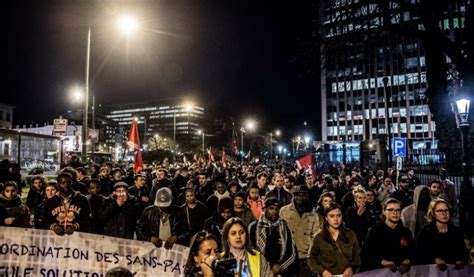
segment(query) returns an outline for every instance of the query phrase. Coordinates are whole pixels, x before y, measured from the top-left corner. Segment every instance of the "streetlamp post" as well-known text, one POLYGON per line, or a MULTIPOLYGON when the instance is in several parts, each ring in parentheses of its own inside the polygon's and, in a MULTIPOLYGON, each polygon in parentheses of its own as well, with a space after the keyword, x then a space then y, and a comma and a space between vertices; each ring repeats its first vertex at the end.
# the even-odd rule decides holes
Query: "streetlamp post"
POLYGON ((460 225, 464 232, 471 233, 472 229, 473 220, 474 220, 472 212, 472 184, 470 180, 470 167, 471 165, 469 153, 469 134, 470 124, 468 120, 470 104, 470 100, 465 98, 456 101, 454 109, 456 112, 456 119, 457 127, 461 130, 463 163, 462 164, 463 170, 463 178, 461 186, 459 199, 460 201, 460 225))
MULTIPOLYGON (((86 59, 85 77, 84 102, 83 120, 82 143, 82 156, 84 160, 87 159, 87 151, 88 125, 89 99, 89 86, 90 64, 91 28, 89 25, 87 36, 86 59)), ((137 30, 138 24, 135 18, 130 16, 122 16, 118 18, 117 25, 120 31, 127 36, 131 35, 131 34, 137 30)), ((96 104, 94 102, 93 106, 96 104)))
POLYGON ((257 123, 254 120, 250 119, 246 121, 244 125, 246 126, 242 126, 240 130, 241 132, 241 153, 242 155, 241 160, 243 163, 244 158, 244 154, 243 139, 244 134, 248 129, 248 131, 252 131, 255 130, 256 126, 257 123))
POLYGON ((88 125, 88 117, 89 95, 89 76, 90 54, 90 49, 91 33, 91 29, 89 26, 88 30, 87 39, 86 59, 85 80, 85 95, 84 104, 83 119, 82 142, 82 153, 83 160, 84 162, 87 158, 87 142, 86 144, 88 125))
MULTIPOLYGON (((273 132, 270 132, 270 160, 274 159, 273 158, 273 132)), ((279 137, 281 133, 280 129, 275 131, 275 136, 279 137)))
POLYGON ((204 130, 198 130, 198 135, 202 135, 202 152, 204 156, 205 150, 205 134, 204 130))
POLYGON ((240 130, 241 134, 241 162, 245 161, 244 160, 244 145, 243 147, 244 139, 245 128, 243 127, 242 126, 240 130))

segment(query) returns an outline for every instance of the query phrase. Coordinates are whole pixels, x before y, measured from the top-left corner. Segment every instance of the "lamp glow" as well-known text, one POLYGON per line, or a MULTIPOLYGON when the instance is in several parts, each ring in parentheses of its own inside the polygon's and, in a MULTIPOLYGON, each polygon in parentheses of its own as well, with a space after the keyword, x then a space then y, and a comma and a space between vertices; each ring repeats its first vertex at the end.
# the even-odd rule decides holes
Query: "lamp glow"
POLYGON ((136 32, 138 28, 138 22, 135 17, 128 15, 123 15, 118 18, 117 22, 117 26, 120 31, 121 32, 127 36, 128 36, 136 32))

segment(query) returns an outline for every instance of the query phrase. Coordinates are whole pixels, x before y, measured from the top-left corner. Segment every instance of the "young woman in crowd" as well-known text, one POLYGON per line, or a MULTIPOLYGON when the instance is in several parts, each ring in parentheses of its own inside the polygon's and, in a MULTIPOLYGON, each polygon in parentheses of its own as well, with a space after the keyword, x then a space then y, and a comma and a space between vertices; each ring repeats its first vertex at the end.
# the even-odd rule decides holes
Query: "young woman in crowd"
POLYGON ((214 273, 212 269, 212 262, 218 258, 218 244, 216 239, 214 235, 205 231, 201 231, 196 234, 191 240, 191 242, 189 254, 185 268, 185 276, 188 277, 200 276, 207 277, 215 277, 214 273))
POLYGON ((17 227, 31 227, 29 215, 30 213, 26 205, 21 202, 21 198, 18 194, 18 188, 17 184, 13 181, 9 181, 4 184, 2 193, 0 196, 0 205, 4 207, 6 211, 6 218, 4 219, 4 223, 6 226, 17 227))
POLYGON ((468 261, 468 257, 461 230, 451 222, 451 208, 445 200, 438 198, 431 201, 428 207, 427 218, 428 224, 424 226, 417 236, 417 245, 418 249, 417 256, 417 262, 420 264, 436 264, 442 270, 446 269, 446 264, 455 264, 457 268, 462 268, 468 261))
POLYGON ((269 264, 263 255, 252 247, 249 237, 248 228, 241 219, 237 217, 234 217, 227 220, 223 227, 222 234, 222 247, 223 249, 222 258, 236 258, 237 266, 234 272, 239 276, 272 276, 272 272, 269 264))
POLYGON ((47 229, 47 227, 43 225, 43 211, 45 204, 46 201, 54 196, 58 191, 58 186, 56 181, 47 181, 45 184, 43 190, 42 188, 43 201, 35 208, 34 213, 34 228, 41 229, 47 229))
POLYGON ((355 271, 360 264, 360 250, 356 234, 344 226, 341 208, 337 203, 331 202, 328 207, 324 210, 323 217, 324 218, 322 231, 315 236, 309 251, 308 265, 312 271, 320 274, 324 277, 329 277, 335 275, 341 275, 349 277, 353 275, 355 271))

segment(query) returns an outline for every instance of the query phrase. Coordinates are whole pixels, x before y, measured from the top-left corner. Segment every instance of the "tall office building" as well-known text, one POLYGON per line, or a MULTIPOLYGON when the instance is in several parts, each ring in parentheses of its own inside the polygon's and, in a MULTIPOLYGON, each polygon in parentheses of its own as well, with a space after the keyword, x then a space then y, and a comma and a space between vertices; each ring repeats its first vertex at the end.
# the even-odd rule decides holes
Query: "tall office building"
MULTIPOLYGON (((424 26, 417 15, 392 1, 371 1, 365 4, 360 0, 321 0, 319 9, 320 23, 320 31, 322 35, 321 58, 322 140, 327 141, 351 142, 368 141, 375 139, 386 141, 391 137, 407 137, 411 150, 436 148, 435 130, 436 126, 429 109, 426 95, 427 83, 425 52, 419 39, 413 36, 406 36, 401 27, 423 30, 424 26)), ((442 1, 440 26, 450 40, 457 40, 464 27, 464 14, 466 10, 466 1, 442 1)), ((405 0, 408 5, 417 5, 420 0, 405 0)), ((445 63, 450 63, 449 57, 445 63)))
POLYGON ((10 105, 0 103, 0 128, 11 129, 12 129, 13 121, 13 111, 15 107, 10 105))
POLYGON ((168 99, 145 103, 117 105, 103 108, 107 109, 106 117, 115 121, 128 132, 133 119, 137 119, 142 144, 146 144, 148 139, 157 134, 164 137, 172 138, 176 135, 176 142, 185 149, 191 145, 199 144, 200 140, 200 136, 197 131, 202 129, 202 122, 204 115, 204 109, 202 106, 186 104, 185 99, 180 98, 168 99))

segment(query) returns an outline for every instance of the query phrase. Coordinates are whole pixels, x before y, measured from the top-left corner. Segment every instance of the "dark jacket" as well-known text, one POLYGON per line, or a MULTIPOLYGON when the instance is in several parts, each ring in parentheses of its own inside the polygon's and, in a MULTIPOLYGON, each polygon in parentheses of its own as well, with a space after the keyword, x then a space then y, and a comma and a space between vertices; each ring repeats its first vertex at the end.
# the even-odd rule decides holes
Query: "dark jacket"
POLYGON ((146 202, 142 201, 142 197, 149 197, 149 189, 145 186, 144 186, 140 189, 135 186, 131 186, 128 190, 128 194, 129 194, 135 197, 134 198, 139 207, 140 211, 140 215, 146 207, 153 203, 154 202, 150 202, 150 198, 148 202, 146 202))
MULTIPOLYGON (((143 212, 137 224, 137 239, 144 241, 150 241, 151 237, 154 236, 159 237, 160 223, 160 217, 163 212, 159 207, 154 205, 146 208, 143 212)), ((171 231, 172 235, 176 235, 177 239, 176 243, 183 245, 188 245, 188 234, 185 222, 183 220, 180 209, 179 207, 173 205, 170 214, 169 219, 171 223, 171 231)))
POLYGON ((463 261, 466 265, 468 261, 467 252, 463 238, 463 234, 461 230, 451 222, 448 224, 448 233, 440 233, 437 228, 435 222, 425 225, 423 229, 419 233, 417 237, 417 255, 416 264, 433 264, 436 258, 444 259, 447 264, 454 264, 458 261, 463 261))
POLYGON ((266 193, 265 198, 273 197, 277 198, 280 202, 282 206, 284 206, 290 204, 293 197, 292 193, 289 192, 284 189, 285 188, 278 189, 275 187, 274 189, 266 193))
POLYGON ((29 189, 26 201, 26 204, 30 211, 34 211, 36 207, 40 205, 43 201, 43 196, 42 196, 40 191, 36 191, 33 187, 29 187, 31 188, 29 189))
POLYGON ((104 234, 110 236, 129 239, 133 239, 136 227, 136 223, 139 217, 139 209, 133 198, 131 200, 130 198, 121 206, 118 205, 114 197, 110 197, 104 201, 101 211, 99 213, 99 218, 104 224, 104 234))
POLYGON ((186 203, 181 206, 181 210, 184 222, 186 223, 187 228, 189 231, 189 235, 190 237, 203 229, 205 220, 209 217, 209 212, 206 206, 201 202, 197 200, 196 205, 193 209, 188 207, 186 203))
POLYGON ((44 220, 43 220, 45 228, 49 228, 54 223, 58 224, 62 226, 66 225, 79 224, 79 231, 87 232, 88 230, 91 218, 91 212, 90 205, 86 197, 78 192, 74 192, 69 201, 69 205, 65 206, 62 197, 56 195, 46 201, 44 209, 44 220), (71 217, 67 216, 67 222, 65 223, 62 219, 67 213, 72 213, 71 217))
POLYGON ((402 210, 409 205, 413 204, 413 200, 414 194, 413 190, 408 189, 406 190, 401 190, 399 189, 397 190, 391 194, 391 197, 396 199, 400 201, 401 203, 401 208, 402 210))
POLYGON ((92 198, 90 194, 86 196, 89 201, 91 208, 91 213, 92 213, 90 226, 89 227, 89 232, 96 234, 104 234, 104 223, 100 218, 99 214, 102 210, 104 202, 107 201, 105 197, 99 194, 97 196, 93 197, 92 198))
POLYGON ((346 226, 352 230, 356 235, 358 239, 359 245, 363 245, 363 242, 367 235, 368 229, 372 226, 370 217, 367 208, 362 215, 357 215, 358 208, 355 203, 346 210, 346 226))
POLYGON ((0 197, 0 206, 3 206, 6 211, 6 218, 14 217, 15 219, 12 224, 7 226, 16 227, 31 227, 29 215, 30 215, 29 210, 27 206, 21 202, 21 198, 17 195, 17 197, 13 199, 6 199, 2 194, 0 197))
POLYGON ((361 257, 362 260, 361 271, 363 271, 382 268, 381 262, 383 259, 394 262, 397 267, 406 259, 408 259, 413 263, 414 260, 415 246, 410 230, 403 226, 401 220, 394 229, 390 228, 383 221, 377 224, 369 230, 367 237, 362 248, 361 257))

